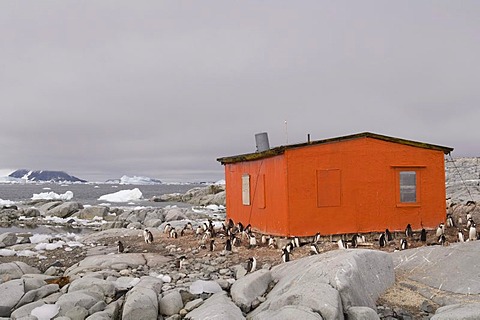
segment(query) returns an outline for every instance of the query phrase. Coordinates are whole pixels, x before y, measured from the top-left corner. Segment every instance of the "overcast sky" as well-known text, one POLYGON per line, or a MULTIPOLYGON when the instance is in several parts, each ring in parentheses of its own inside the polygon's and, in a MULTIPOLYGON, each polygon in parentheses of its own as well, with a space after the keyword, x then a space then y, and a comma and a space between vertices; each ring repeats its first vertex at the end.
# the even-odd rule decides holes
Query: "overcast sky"
POLYGON ((145 176, 169 181, 202 180, 214 181, 223 178, 223 167, 215 158, 255 151, 255 133, 268 132, 271 147, 305 141, 309 132, 313 141, 367 131, 456 148, 452 156, 478 156, 480 152, 480 1, 474 1, 201 1, 62 1, 0 1, 0 170, 4 173, 17 168, 60 170, 90 181, 102 181, 127 175, 145 176))

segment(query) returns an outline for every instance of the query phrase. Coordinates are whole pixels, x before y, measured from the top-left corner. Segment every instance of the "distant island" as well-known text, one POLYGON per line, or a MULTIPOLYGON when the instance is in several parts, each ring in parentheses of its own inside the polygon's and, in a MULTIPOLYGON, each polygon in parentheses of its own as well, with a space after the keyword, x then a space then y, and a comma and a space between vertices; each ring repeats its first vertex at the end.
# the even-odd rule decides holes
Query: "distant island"
POLYGON ((57 183, 66 182, 79 182, 83 183, 87 182, 87 181, 68 174, 66 172, 60 171, 38 170, 34 171, 26 169, 20 169, 11 173, 8 177, 15 178, 27 181, 34 182, 53 182, 57 183))

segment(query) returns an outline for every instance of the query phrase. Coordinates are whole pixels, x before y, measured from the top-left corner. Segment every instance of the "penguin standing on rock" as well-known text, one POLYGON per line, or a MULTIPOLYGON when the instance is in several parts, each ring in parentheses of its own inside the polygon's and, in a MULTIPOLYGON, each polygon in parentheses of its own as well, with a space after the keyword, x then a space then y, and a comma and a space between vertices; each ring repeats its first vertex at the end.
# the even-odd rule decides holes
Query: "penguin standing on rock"
POLYGON ((385 233, 382 233, 379 238, 379 246, 381 247, 385 247, 387 242, 386 239, 385 233))
POLYGON ((310 255, 320 254, 319 253, 319 251, 317 246, 315 242, 313 242, 310 247, 310 255))
POLYGON ((210 242, 209 250, 211 251, 215 251, 216 246, 214 242, 216 241, 213 239, 211 239, 210 242))
POLYGON ((180 256, 176 262, 176 266, 179 270, 180 269, 184 266, 184 263, 186 259, 186 257, 182 255, 183 256, 180 256))
POLYGON ((454 226, 454 221, 452 216, 451 214, 447 214, 447 216, 446 223, 447 227, 454 227, 455 225, 454 226))
POLYGON ((441 222, 437 228, 436 232, 436 236, 439 237, 444 234, 444 229, 445 227, 443 223, 442 224, 441 222))
POLYGON ((401 239, 400 242, 400 250, 404 250, 408 249, 408 244, 406 239, 401 239))
POLYGON ((117 242, 118 253, 123 253, 124 251, 124 246, 123 244, 120 240, 118 241, 117 242))
POLYGON ((459 242, 463 242, 465 241, 464 238, 463 232, 459 227, 458 232, 458 240, 459 242))
POLYGON ((447 245, 446 244, 446 238, 444 234, 443 234, 439 236, 438 242, 443 246, 447 245))
POLYGON ((228 251, 232 251, 232 247, 231 240, 229 239, 227 239, 225 245, 225 250, 228 251))
POLYGON ((393 237, 391 233, 388 228, 385 231, 386 241, 392 241, 393 239, 393 237))
POLYGON ((420 237, 421 242, 426 242, 427 240, 427 233, 425 229, 426 228, 422 228, 421 232, 420 237))
POLYGON ((255 271, 256 269, 257 262, 255 258, 254 257, 250 257, 247 262, 247 273, 250 273, 255 271))
POLYGON ((413 231, 411 225, 412 224, 407 224, 407 226, 405 230, 405 233, 406 237, 412 237, 413 235, 413 231))
POLYGON ((145 244, 146 243, 148 244, 153 243, 153 234, 147 229, 146 228, 143 232, 145 244))
POLYGON ((475 225, 474 221, 470 226, 469 231, 469 240, 472 241, 477 239, 476 223, 475 225))
POLYGON ((287 262, 290 261, 290 253, 285 249, 287 248, 283 248, 282 251, 282 260, 283 262, 287 262))

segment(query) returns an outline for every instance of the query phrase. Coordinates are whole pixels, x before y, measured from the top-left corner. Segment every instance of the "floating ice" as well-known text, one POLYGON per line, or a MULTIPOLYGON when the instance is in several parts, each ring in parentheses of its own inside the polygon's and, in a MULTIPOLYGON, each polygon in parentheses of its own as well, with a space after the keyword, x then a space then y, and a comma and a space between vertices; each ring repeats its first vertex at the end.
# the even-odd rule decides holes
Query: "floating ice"
POLYGON ((35 250, 39 251, 43 250, 52 251, 50 250, 55 250, 59 248, 62 248, 65 243, 64 241, 58 241, 54 243, 40 243, 35 246, 35 250))
POLYGON ((35 200, 71 200, 73 197, 73 192, 71 191, 67 191, 63 194, 58 194, 54 192, 45 192, 37 194, 33 194, 32 198, 30 199, 35 200))
POLYGON ((204 292, 207 293, 214 293, 221 292, 222 290, 220 286, 217 282, 213 281, 211 281, 197 280, 190 285, 190 289, 189 289, 191 294, 200 294, 204 292))
POLYGON ((54 318, 58 313, 60 308, 59 305, 53 304, 44 304, 44 305, 37 307, 32 310, 30 314, 31 316, 35 316, 38 320, 49 320, 54 318))
POLYGON ((127 202, 134 201, 142 199, 143 194, 142 193, 138 188, 135 188, 131 190, 122 190, 114 193, 103 195, 102 196, 97 199, 101 201, 116 202, 127 202))
POLYGON ((51 237, 50 235, 42 234, 35 234, 30 237, 29 238, 31 243, 34 244, 45 242, 49 242, 48 241, 51 237))
POLYGON ((10 200, 6 200, 0 199, 0 205, 4 206, 8 206, 13 205, 16 203, 10 200))

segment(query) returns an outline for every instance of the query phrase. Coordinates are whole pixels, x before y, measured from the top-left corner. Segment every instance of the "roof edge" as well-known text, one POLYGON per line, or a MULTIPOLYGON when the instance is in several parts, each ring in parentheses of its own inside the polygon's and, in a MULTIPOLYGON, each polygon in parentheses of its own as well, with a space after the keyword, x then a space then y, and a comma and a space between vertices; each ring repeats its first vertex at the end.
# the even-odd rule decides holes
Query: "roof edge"
POLYGON ((360 133, 338 137, 319 140, 308 142, 283 146, 275 147, 262 152, 249 153, 232 156, 217 158, 216 160, 222 164, 225 164, 250 161, 276 156, 284 153, 288 149, 292 149, 306 146, 331 143, 363 138, 370 138, 395 143, 421 148, 441 151, 445 154, 448 154, 454 150, 453 148, 421 142, 399 138, 379 134, 368 132, 360 133))

